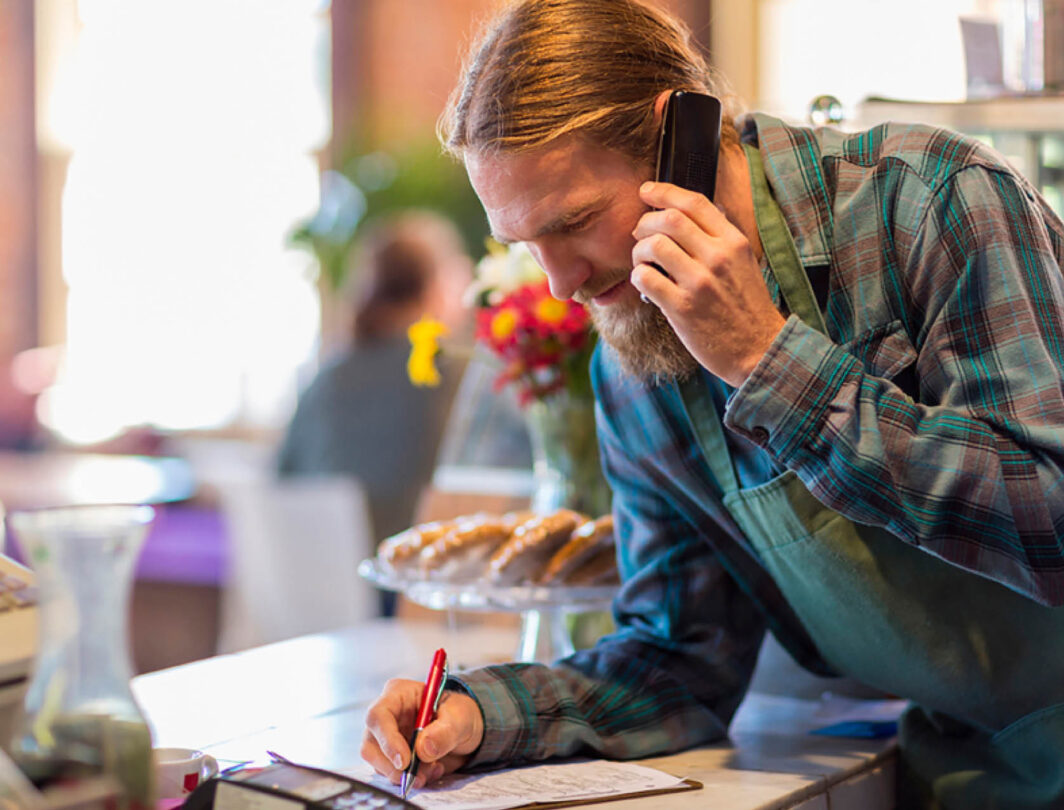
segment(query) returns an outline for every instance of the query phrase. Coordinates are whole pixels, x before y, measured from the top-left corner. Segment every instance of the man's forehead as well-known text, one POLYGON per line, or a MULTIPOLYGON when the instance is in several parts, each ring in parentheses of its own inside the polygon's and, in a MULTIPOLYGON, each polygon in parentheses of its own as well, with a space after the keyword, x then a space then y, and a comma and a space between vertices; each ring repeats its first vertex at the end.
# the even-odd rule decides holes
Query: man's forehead
POLYGON ((543 233, 552 231, 587 210, 603 204, 608 195, 595 166, 581 159, 588 156, 576 144, 560 143, 552 147, 513 153, 481 154, 467 157, 466 166, 471 182, 486 211, 493 234, 500 242, 528 241, 543 233))

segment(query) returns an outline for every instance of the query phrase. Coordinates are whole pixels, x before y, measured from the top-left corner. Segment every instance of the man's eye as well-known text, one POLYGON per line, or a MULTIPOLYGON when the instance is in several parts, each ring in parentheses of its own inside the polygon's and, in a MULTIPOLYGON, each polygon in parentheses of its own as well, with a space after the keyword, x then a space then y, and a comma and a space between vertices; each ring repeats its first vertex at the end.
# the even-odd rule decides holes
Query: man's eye
POLYGON ((589 225, 593 217, 590 214, 568 222, 563 227, 563 232, 570 233, 581 230, 589 225))

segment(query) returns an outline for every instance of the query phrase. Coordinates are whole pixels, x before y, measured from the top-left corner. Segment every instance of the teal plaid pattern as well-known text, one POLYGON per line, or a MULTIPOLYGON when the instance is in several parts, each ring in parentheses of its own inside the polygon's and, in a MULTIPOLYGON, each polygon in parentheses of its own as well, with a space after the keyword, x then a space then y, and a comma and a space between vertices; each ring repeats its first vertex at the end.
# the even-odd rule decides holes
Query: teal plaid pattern
MULTIPOLYGON (((755 486, 789 468, 821 502, 855 522, 883 527, 904 542, 1050 606, 1064 606, 1064 278, 1064 225, 1028 183, 982 143, 937 128, 891 123, 857 134, 791 127, 766 115, 746 120, 742 137, 758 146, 770 184, 824 311, 828 334, 822 335, 792 316, 750 378, 737 391, 702 373, 728 429, 725 433, 742 487, 755 486)), ((503 665, 461 674, 453 686, 474 695, 485 715, 486 735, 470 766, 580 753, 628 759, 672 751, 722 737, 744 693, 766 628, 807 668, 824 675, 830 671, 720 501, 720 488, 705 462, 675 386, 649 387, 624 376, 610 350, 599 348, 593 370, 603 462, 612 485, 623 585, 613 606, 618 632, 557 665, 503 665)))

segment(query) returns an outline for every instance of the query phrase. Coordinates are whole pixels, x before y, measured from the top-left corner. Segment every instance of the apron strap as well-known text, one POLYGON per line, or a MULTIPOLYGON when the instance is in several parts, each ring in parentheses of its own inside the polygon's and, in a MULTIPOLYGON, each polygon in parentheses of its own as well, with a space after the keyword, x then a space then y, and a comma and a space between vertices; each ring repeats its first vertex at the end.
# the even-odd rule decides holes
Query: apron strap
POLYGON ((759 150, 751 145, 744 143, 753 195, 753 201, 758 230, 770 270, 775 277, 788 308, 806 324, 822 333, 828 334, 810 282, 804 270, 796 247, 780 208, 770 191, 759 150))
POLYGON ((723 495, 738 491, 739 483, 730 454, 728 451, 722 425, 714 402, 701 373, 695 372, 680 383, 679 388, 681 399, 689 422, 694 432, 703 455, 723 495))
MULTIPOLYGON (((826 327, 812 288, 781 210, 771 194, 758 148, 743 144, 748 163, 757 226, 770 271, 774 276, 789 310, 805 323, 827 335, 826 327)), ((722 425, 710 392, 699 374, 695 374, 680 384, 679 390, 686 413, 704 456, 718 484, 725 495, 739 490, 739 482, 726 442, 722 425)))

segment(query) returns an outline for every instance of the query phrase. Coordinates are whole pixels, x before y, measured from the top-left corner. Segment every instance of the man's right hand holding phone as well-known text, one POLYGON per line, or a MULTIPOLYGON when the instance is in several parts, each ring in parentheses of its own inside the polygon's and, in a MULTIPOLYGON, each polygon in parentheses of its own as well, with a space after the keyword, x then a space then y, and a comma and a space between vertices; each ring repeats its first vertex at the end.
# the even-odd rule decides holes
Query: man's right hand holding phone
MULTIPOLYGON (((725 172, 730 163, 732 181, 747 177, 746 161, 741 146, 721 147, 721 105, 715 97, 678 90, 658 99, 664 103, 655 182, 643 184, 639 196, 651 209, 642 216, 633 234, 637 241, 632 253, 633 270, 631 280, 644 300, 657 305, 688 350, 702 366, 736 388, 742 384, 775 339, 785 321, 773 303, 751 241, 714 203, 719 168, 725 172)), ((750 235, 756 234, 756 224, 750 224, 750 235)), ((754 223, 751 201, 750 222, 754 223)))

